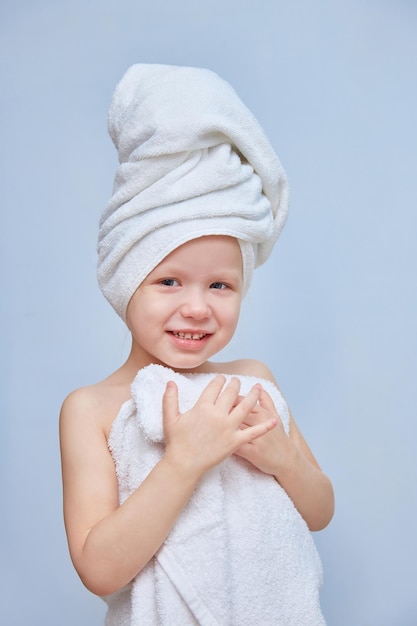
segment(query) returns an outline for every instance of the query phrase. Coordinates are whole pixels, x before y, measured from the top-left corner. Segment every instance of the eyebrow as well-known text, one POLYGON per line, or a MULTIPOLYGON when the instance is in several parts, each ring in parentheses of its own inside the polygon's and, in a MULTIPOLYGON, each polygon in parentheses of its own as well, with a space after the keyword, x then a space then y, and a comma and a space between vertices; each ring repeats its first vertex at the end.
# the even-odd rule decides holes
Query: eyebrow
MULTIPOLYGON (((242 271, 237 270, 226 267, 211 270, 205 275, 210 281, 223 280, 243 280, 242 271)), ((154 269, 151 273, 157 276, 174 277, 178 275, 194 276, 194 273, 191 267, 186 268, 177 266, 168 262, 165 266, 161 266, 154 269)))

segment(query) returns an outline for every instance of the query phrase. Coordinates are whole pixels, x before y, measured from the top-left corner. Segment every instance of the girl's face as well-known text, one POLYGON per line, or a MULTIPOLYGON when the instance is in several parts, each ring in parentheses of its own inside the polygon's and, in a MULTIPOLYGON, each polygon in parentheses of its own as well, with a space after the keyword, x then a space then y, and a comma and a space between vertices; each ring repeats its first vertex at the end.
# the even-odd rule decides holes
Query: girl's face
POLYGON ((239 318, 243 281, 241 252, 237 240, 227 236, 205 236, 188 242, 173 251, 149 274, 133 295, 128 305, 126 319, 133 338, 133 352, 142 366, 152 363, 159 363, 179 370, 197 368, 228 344, 233 335, 239 318))

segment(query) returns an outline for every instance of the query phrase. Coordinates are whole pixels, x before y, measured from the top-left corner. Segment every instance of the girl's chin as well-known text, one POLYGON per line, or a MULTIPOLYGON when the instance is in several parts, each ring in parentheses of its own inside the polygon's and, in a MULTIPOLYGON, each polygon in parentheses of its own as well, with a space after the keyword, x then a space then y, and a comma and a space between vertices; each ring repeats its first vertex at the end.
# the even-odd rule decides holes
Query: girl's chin
POLYGON ((194 359, 172 359, 165 362, 159 361, 155 362, 171 369, 175 371, 192 371, 196 370, 205 364, 208 360, 194 359))
POLYGON ((203 370, 205 365, 221 348, 215 351, 207 349, 199 351, 195 350, 177 350, 179 349, 158 350, 153 353, 140 348, 136 353, 137 369, 141 369, 147 365, 153 364, 160 365, 167 367, 175 371, 194 371, 203 370))
POLYGON ((186 353, 188 354, 174 355, 168 355, 162 359, 156 357, 150 360, 152 363, 161 365, 169 368, 175 371, 194 371, 204 367, 207 362, 213 355, 211 354, 199 355, 195 353, 186 353))

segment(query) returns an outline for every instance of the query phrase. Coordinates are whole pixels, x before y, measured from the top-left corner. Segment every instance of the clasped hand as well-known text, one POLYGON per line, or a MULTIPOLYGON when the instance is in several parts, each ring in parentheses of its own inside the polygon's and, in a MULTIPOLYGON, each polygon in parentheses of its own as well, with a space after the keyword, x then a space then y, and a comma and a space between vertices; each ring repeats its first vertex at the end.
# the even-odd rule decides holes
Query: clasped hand
POLYGON ((246 396, 239 396, 240 382, 237 378, 233 378, 225 385, 225 376, 219 375, 214 378, 203 391, 193 408, 181 415, 178 406, 178 389, 174 382, 168 382, 163 398, 163 416, 166 447, 165 456, 176 465, 201 476, 207 471, 234 453, 248 460, 264 472, 274 474, 278 446, 281 438, 286 436, 272 400, 260 384, 256 384, 246 396))

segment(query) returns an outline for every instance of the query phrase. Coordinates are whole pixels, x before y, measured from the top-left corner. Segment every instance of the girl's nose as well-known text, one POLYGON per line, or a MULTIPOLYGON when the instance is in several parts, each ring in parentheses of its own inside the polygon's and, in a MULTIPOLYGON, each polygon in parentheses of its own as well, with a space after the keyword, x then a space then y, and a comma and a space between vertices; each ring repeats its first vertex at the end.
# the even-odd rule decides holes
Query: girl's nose
POLYGON ((206 299, 202 293, 198 291, 194 291, 188 294, 181 307, 181 312, 184 318, 192 318, 198 320, 207 319, 211 314, 211 310, 209 305, 206 299))

